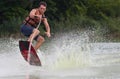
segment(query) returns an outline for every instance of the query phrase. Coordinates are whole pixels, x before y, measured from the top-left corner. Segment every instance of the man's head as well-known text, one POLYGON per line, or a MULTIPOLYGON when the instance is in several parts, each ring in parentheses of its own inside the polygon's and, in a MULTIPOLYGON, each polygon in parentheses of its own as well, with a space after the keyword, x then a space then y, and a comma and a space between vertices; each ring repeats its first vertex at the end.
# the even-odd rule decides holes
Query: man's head
POLYGON ((39 7, 40 12, 41 12, 43 15, 46 10, 47 5, 46 2, 42 2, 44 1, 40 2, 39 7))

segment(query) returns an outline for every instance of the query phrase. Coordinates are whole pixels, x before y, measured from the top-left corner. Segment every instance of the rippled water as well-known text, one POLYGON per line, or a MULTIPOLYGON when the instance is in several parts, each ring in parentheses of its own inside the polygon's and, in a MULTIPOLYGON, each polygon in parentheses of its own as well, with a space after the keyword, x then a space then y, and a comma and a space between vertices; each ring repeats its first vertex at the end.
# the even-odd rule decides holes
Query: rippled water
POLYGON ((64 33, 66 34, 57 35, 50 41, 44 44, 38 52, 38 54, 42 62, 42 67, 37 67, 28 65, 28 64, 23 58, 20 53, 19 49, 18 44, 19 39, 15 39, 9 38, 10 39, 5 38, 1 38, 0 41, 0 79, 119 79, 120 77, 120 43, 111 43, 113 42, 105 43, 106 42, 93 43, 89 42, 89 38, 86 33, 82 34, 74 34, 70 33, 68 34, 64 33))

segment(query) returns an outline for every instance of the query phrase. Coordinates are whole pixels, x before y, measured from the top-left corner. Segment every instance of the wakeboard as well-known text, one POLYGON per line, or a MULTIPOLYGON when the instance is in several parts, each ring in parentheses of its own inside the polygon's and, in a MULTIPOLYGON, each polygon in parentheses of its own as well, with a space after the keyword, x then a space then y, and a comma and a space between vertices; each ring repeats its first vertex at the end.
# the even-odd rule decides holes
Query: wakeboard
POLYGON ((33 46, 31 45, 30 53, 29 57, 30 55, 29 60, 28 62, 29 47, 30 43, 29 41, 24 41, 20 40, 19 43, 19 48, 22 55, 25 60, 31 65, 37 66, 41 66, 41 62, 33 46))

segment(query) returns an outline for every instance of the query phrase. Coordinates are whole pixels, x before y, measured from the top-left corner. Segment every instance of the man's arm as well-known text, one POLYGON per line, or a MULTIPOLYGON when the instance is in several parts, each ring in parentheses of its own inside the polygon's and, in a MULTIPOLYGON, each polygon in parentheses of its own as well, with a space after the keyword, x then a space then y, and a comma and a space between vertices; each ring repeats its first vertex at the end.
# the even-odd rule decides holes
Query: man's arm
POLYGON ((34 18, 35 16, 36 9, 32 9, 29 15, 30 15, 31 18, 34 18))
POLYGON ((36 14, 36 9, 32 9, 29 15, 30 15, 31 18, 35 18, 38 19, 36 18, 40 19, 40 15, 36 15, 35 12, 36 14))
POLYGON ((43 18, 45 19, 43 20, 46 30, 46 32, 45 32, 48 37, 51 37, 50 31, 50 27, 48 23, 47 18, 43 18))

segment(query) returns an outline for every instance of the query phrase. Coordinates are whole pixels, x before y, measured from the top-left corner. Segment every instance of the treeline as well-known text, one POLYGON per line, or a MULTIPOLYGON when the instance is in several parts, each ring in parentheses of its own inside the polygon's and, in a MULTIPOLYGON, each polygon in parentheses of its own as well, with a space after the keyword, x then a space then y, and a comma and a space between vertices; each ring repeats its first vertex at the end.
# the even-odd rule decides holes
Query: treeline
MULTIPOLYGON (((76 28, 85 28, 89 26, 89 28, 98 27, 99 29, 99 26, 96 26, 96 23, 100 25, 101 28, 105 26, 105 27, 109 29, 109 33, 116 32, 120 32, 120 0, 43 0, 44 1, 48 4, 47 9, 46 13, 45 13, 48 18, 48 20, 50 23, 53 32, 54 31, 55 33, 55 29, 57 31, 59 31, 65 28, 68 29, 75 28, 76 25, 76 28)), ((23 19, 28 15, 29 11, 33 8, 37 8, 39 6, 39 2, 42 0, 2 0, 0 2, 0 8, 1 6, 0 13, 0 33, 1 35, 4 34, 18 33, 19 31, 20 24, 21 24, 23 19)))

